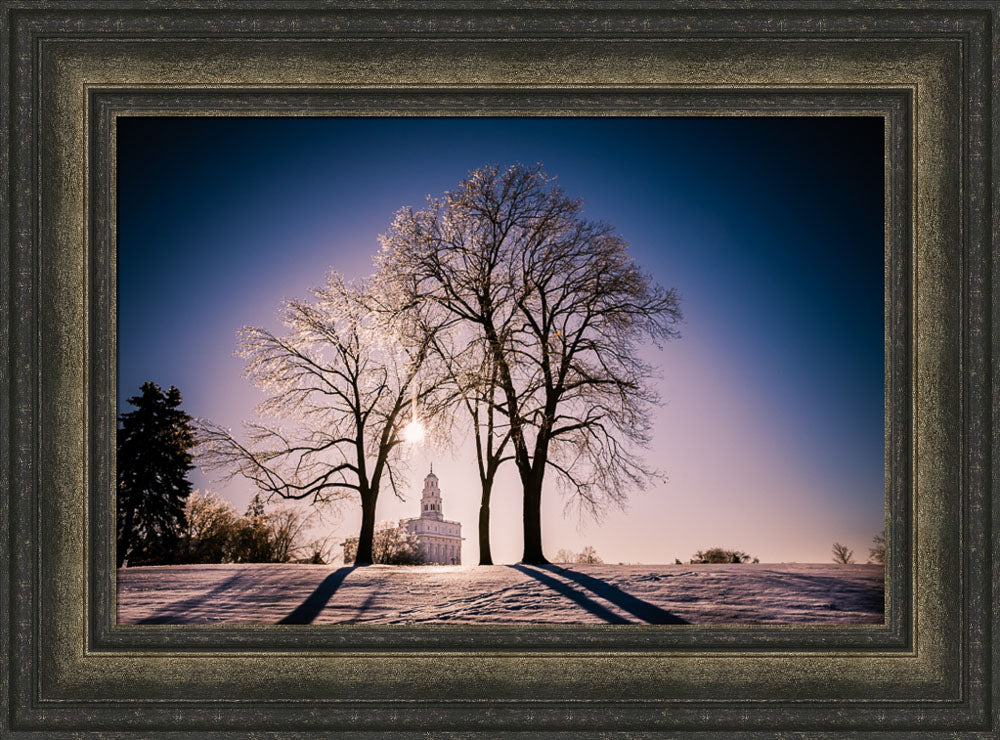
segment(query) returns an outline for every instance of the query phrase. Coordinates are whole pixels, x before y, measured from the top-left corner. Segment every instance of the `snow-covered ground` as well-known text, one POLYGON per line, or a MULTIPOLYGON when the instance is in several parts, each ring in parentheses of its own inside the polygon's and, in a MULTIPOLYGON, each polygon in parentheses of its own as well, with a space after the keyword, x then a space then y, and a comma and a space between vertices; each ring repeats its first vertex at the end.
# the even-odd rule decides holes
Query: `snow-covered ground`
POLYGON ((119 571, 118 619, 120 623, 161 624, 487 623, 670 624, 855 624, 883 622, 884 582, 882 566, 815 564, 674 565, 470 566, 374 566, 359 568, 287 564, 231 564, 126 568, 119 571))

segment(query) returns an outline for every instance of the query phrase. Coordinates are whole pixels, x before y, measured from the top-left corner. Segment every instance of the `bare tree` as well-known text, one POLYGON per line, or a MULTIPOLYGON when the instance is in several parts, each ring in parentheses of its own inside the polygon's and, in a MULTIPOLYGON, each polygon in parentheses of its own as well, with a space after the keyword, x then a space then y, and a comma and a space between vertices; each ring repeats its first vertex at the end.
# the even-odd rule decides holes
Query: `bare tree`
POLYGON ((841 543, 835 542, 832 547, 832 559, 835 564, 851 564, 854 562, 853 557, 853 551, 841 543))
POLYGON ((872 545, 869 549, 869 563, 880 564, 884 565, 886 558, 886 545, 884 531, 873 536, 872 541, 872 545))
POLYGON ((400 318, 392 335, 374 316, 371 285, 352 285, 333 272, 324 286, 313 291, 313 301, 287 300, 279 314, 288 332, 280 336, 264 328, 243 328, 237 354, 246 361, 245 375, 269 395, 257 408, 258 420, 246 425, 247 441, 241 441, 229 430, 208 421, 201 422, 199 456, 204 467, 223 471, 228 479, 242 475, 267 495, 323 503, 358 497, 363 512, 355 564, 371 564, 377 496, 386 482, 398 497, 405 482, 398 465, 405 426, 413 420, 417 404, 433 405, 438 379, 426 362, 433 339, 415 311, 400 318))
POLYGON ((379 272, 412 282, 414 300, 431 302, 474 329, 492 356, 500 395, 494 406, 506 416, 509 437, 523 490, 524 563, 546 563, 541 544, 541 500, 546 471, 553 469, 570 502, 599 517, 608 504, 623 505, 630 491, 643 487, 656 472, 647 469, 636 450, 649 442, 651 405, 659 401, 650 383, 654 370, 639 357, 639 344, 646 339, 656 345, 676 335, 675 325, 681 317, 677 293, 659 286, 628 257, 626 242, 607 224, 584 220, 581 201, 568 198, 539 167, 516 165, 504 170, 492 165, 478 170, 441 198, 430 198, 424 210, 402 209, 382 239, 379 272))
POLYGON ((490 542, 490 509, 492 493, 497 473, 501 465, 513 457, 507 453, 510 436, 509 425, 498 409, 497 398, 500 393, 497 364, 488 345, 449 311, 432 301, 426 301, 420 293, 416 275, 383 270, 378 271, 372 296, 379 321, 386 327, 398 326, 400 321, 413 322, 416 316, 424 335, 432 337, 433 354, 442 375, 442 393, 435 407, 435 428, 441 441, 450 446, 454 442, 447 435, 459 435, 469 428, 475 444, 481 495, 478 528, 480 565, 493 565, 490 542))
POLYGON ((569 550, 564 548, 561 548, 557 551, 555 563, 571 563, 576 562, 576 554, 569 550))
POLYGON ((510 426, 498 409, 498 397, 501 392, 498 380, 499 371, 493 355, 483 342, 459 333, 457 344, 452 337, 442 331, 435 342, 435 348, 446 370, 453 401, 463 408, 474 439, 481 494, 478 522, 479 565, 493 565, 490 540, 490 512, 492 494, 497 473, 504 462, 511 460, 513 456, 507 453, 510 439, 510 426))

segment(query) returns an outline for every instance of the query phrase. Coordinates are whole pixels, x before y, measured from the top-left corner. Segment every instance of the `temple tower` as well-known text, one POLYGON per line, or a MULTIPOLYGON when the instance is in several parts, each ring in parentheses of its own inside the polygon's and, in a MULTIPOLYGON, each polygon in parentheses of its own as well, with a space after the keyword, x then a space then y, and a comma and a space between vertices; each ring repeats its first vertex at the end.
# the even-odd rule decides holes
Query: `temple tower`
POLYGON ((442 497, 438 477, 434 474, 432 465, 429 474, 425 477, 421 500, 420 516, 401 522, 407 532, 416 536, 420 549, 425 561, 430 564, 461 564, 461 522, 444 520, 442 509, 442 497))
POLYGON ((438 478, 433 472, 433 468, 431 465, 431 472, 425 477, 421 503, 421 517, 438 520, 443 520, 441 504, 441 495, 438 483, 438 478))

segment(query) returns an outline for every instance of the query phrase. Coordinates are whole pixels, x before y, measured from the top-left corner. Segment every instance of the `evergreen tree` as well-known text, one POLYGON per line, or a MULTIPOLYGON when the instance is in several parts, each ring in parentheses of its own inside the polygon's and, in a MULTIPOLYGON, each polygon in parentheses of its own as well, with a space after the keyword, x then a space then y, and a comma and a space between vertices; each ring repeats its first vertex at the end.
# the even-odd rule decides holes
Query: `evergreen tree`
POLYGON ((180 408, 181 394, 173 385, 165 392, 155 383, 147 382, 142 385, 139 395, 128 399, 134 410, 120 415, 117 433, 117 565, 159 564, 172 562, 178 551, 179 540, 185 524, 185 505, 192 488, 186 474, 193 467, 190 450, 195 443, 191 417, 180 408))

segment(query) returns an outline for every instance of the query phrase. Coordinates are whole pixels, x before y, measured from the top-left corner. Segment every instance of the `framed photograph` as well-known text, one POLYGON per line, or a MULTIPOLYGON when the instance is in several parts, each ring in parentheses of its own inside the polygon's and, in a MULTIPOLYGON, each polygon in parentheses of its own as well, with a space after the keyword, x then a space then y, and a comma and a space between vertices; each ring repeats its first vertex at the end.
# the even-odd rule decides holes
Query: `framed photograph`
POLYGON ((118 624, 882 624, 884 620, 884 118, 840 116, 778 117, 117 117, 117 606, 118 624))
POLYGON ((81 3, 58 5, 3 1, 3 270, 4 421, 2 531, 10 588, 1 591, 5 735, 202 736, 462 733, 994 737, 1000 728, 996 495, 992 480, 995 29, 994 3, 577 3, 555 6, 434 3, 81 3))

